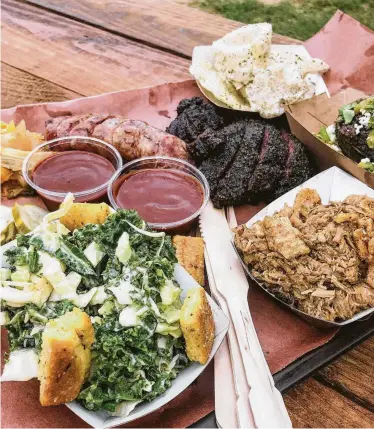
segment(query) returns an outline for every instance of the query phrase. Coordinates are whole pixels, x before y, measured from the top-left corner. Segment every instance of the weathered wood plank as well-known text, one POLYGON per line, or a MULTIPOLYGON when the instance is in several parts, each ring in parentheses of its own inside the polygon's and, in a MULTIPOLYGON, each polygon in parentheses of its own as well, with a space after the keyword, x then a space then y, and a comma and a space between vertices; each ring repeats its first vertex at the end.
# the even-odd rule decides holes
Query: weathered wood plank
POLYGON ((374 412, 374 344, 374 337, 372 337, 345 354, 323 369, 316 375, 317 379, 330 386, 344 395, 359 403, 374 412))
POLYGON ((1 81, 1 108, 8 108, 20 104, 26 104, 42 102, 57 101, 61 101, 80 97, 82 95, 76 92, 71 91, 48 81, 15 68, 2 62, 1 81))
POLYGON ((40 77, 75 92, 85 95, 91 95, 124 89, 129 89, 188 79, 190 76, 188 72, 189 61, 170 54, 125 39, 95 28, 24 3, 13 0, 3 0, 2 5, 2 60, 12 66, 40 77))
POLYGON ((294 427, 303 428, 333 428, 337 427, 344 428, 369 428, 373 427, 374 419, 374 413, 356 404, 334 390, 324 385, 313 379, 309 379, 290 391, 284 396, 285 402, 287 408, 294 427))
MULTIPOLYGON (((119 34, 161 47, 186 56, 191 56, 194 46, 208 44, 230 31, 243 25, 242 23, 204 12, 197 9, 182 5, 166 0, 143 0, 139 1, 127 0, 67 0, 63 1, 57 0, 26 0, 30 3, 39 5, 115 32, 119 34)), ((273 42, 279 44, 292 44, 301 42, 284 36, 274 35, 273 42)))

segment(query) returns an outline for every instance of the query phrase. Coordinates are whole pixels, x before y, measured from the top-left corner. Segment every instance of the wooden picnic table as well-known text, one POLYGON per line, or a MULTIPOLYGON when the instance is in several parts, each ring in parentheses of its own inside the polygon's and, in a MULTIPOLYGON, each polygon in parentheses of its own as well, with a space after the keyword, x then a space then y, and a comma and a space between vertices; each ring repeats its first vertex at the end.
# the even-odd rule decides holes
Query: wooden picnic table
MULTIPOLYGON (((33 102, 58 101, 123 89, 131 89, 190 78, 188 70, 193 46, 207 44, 242 24, 168 1, 156 0, 2 0, 2 108, 33 102)), ((287 408, 295 427, 374 427, 374 336, 350 351, 284 395, 287 408)), ((280 44, 295 44, 301 42, 274 34, 273 41, 280 44)))

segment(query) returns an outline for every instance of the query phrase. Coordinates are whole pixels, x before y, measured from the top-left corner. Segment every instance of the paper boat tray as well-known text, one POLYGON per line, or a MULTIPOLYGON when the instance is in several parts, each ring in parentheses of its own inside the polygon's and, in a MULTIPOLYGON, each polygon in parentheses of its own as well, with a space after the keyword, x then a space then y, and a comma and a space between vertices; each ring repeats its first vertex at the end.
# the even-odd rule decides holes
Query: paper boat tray
MULTIPOLYGON (((86 409, 75 401, 70 403, 66 404, 69 408, 83 420, 95 428, 108 428, 128 423, 155 411, 170 401, 186 389, 204 370, 212 359, 219 348, 227 332, 229 325, 229 320, 219 307, 207 293, 207 297, 212 310, 215 323, 215 337, 213 347, 208 361, 204 366, 194 362, 186 368, 172 381, 172 385, 166 392, 150 402, 140 403, 127 417, 111 417, 104 412, 94 412, 86 409)), ((181 298, 184 300, 189 289, 199 287, 200 286, 187 272, 180 264, 175 265, 174 277, 182 289, 181 298)), ((9 244, 0 249, 4 251, 9 244)), ((1 258, 2 265, 7 262, 1 258)))
MULTIPOLYGON (((303 188, 308 188, 315 189, 319 194, 323 204, 327 204, 331 201, 341 201, 350 195, 354 194, 359 195, 366 195, 374 199, 374 190, 337 167, 333 167, 320 173, 282 196, 267 206, 253 217, 246 223, 247 227, 251 227, 254 223, 263 219, 267 216, 271 215, 283 208, 285 204, 293 205, 297 194, 303 188)), ((374 307, 358 313, 350 319, 340 322, 334 322, 311 316, 278 298, 267 288, 265 284, 257 280, 253 276, 239 254, 239 252, 237 252, 245 270, 251 279, 269 295, 314 326, 318 328, 326 328, 341 327, 363 319, 374 313, 374 307)), ((232 242, 235 249, 234 242, 232 242)))

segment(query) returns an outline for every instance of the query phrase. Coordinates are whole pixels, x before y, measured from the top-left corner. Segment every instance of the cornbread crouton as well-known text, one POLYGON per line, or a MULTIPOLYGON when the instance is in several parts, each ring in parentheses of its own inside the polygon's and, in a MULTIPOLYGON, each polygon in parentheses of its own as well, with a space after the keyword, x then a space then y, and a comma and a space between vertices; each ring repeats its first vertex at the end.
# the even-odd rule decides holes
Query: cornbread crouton
POLYGON ((203 239, 199 237, 195 237, 179 236, 178 235, 173 237, 173 244, 176 250, 176 254, 178 261, 195 280, 202 286, 204 286, 204 243, 203 239))
POLYGON ((214 342, 215 326, 212 312, 206 296, 205 290, 201 287, 190 289, 181 309, 181 316, 180 321, 181 327, 186 343, 186 347, 187 355, 190 360, 199 362, 201 364, 205 364, 208 360, 214 342))
POLYGON ((85 313, 77 308, 58 318, 48 322, 42 336, 42 350, 40 356, 39 368, 40 390, 40 402, 42 406, 46 406, 62 404, 74 400, 78 395, 89 370, 91 361, 91 353, 90 348, 94 339, 94 331, 89 316, 85 313))
POLYGON ((71 232, 75 229, 81 228, 88 224, 100 224, 104 223, 106 219, 110 214, 110 207, 105 203, 96 204, 86 203, 74 203, 70 209, 67 214, 60 218, 61 223, 63 223, 71 232))
POLYGON ((94 330, 89 316, 84 312, 78 308, 74 308, 71 312, 69 312, 62 316, 57 319, 62 327, 69 329, 74 329, 84 347, 89 347, 93 344, 94 340, 94 330))

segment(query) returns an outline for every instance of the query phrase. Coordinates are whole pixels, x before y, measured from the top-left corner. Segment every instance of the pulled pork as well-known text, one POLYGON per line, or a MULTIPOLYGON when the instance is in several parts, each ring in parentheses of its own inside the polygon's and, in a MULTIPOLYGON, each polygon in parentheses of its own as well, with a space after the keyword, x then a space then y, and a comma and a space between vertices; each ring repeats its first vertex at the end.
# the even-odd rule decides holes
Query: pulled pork
POLYGON ((342 202, 332 202, 327 205, 323 205, 317 192, 310 189, 303 189, 298 193, 293 207, 285 206, 282 210, 255 223, 251 228, 241 225, 235 229, 235 244, 253 276, 278 297, 309 315, 330 321, 341 321, 349 319, 358 312, 374 306, 374 199, 365 196, 351 195, 342 202))

